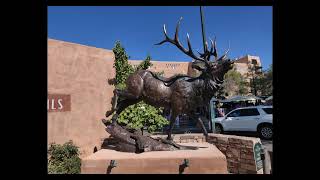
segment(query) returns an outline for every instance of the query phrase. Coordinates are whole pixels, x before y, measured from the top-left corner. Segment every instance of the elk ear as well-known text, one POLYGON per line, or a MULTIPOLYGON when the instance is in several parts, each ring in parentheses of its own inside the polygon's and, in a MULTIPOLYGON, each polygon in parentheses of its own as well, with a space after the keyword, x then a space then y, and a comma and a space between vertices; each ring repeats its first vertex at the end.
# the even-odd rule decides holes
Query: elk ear
POLYGON ((203 71, 207 68, 205 63, 201 61, 194 61, 196 62, 192 62, 192 68, 193 68, 199 71, 203 71))

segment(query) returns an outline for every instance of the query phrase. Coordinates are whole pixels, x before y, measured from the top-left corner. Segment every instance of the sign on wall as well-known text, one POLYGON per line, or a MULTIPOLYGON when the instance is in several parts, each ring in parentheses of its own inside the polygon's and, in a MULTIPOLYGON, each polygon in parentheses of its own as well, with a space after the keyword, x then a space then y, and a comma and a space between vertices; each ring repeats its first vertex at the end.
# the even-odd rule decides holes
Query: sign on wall
POLYGON ((47 108, 48 112, 62 112, 71 111, 71 95, 63 94, 48 94, 47 103, 47 108))
POLYGON ((254 147, 254 155, 256 166, 256 170, 258 171, 263 168, 263 163, 261 157, 261 153, 262 147, 261 143, 256 143, 254 147))

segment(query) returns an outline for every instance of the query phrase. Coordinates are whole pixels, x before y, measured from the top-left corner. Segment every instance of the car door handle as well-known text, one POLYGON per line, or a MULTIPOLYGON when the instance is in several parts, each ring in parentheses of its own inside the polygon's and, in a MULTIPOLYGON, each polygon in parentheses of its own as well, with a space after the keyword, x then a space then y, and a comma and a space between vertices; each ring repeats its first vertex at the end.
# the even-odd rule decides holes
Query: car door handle
POLYGON ((259 118, 254 118, 255 120, 259 120, 259 118))

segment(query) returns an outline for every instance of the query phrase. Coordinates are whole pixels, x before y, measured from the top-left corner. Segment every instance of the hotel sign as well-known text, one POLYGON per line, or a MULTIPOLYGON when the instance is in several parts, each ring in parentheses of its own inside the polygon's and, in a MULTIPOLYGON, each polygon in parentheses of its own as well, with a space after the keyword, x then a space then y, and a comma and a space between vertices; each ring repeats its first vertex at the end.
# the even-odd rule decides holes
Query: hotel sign
POLYGON ((48 94, 47 103, 47 108, 48 112, 62 112, 71 111, 71 95, 63 94, 48 94))

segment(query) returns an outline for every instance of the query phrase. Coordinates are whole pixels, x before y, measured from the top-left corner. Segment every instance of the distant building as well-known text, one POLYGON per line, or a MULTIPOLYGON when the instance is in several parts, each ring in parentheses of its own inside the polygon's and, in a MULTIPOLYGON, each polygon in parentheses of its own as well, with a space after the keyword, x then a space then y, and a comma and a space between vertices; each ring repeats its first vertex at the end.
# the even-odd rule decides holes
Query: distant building
MULTIPOLYGON (((253 67, 255 65, 258 67, 262 67, 261 63, 260 58, 259 56, 255 56, 247 55, 245 56, 240 58, 236 60, 235 61, 234 66, 236 71, 240 73, 241 75, 245 77, 248 82, 252 79, 252 75, 248 74, 249 72, 250 74, 250 67, 253 67)), ((261 72, 261 69, 257 69, 257 73, 261 72)))
MULTIPOLYGON (((248 95, 255 95, 254 92, 253 83, 256 77, 260 76, 262 72, 262 67, 261 63, 260 58, 259 56, 255 56, 247 55, 245 56, 240 58, 236 60, 235 61, 234 65, 234 69, 242 75, 245 79, 245 81, 249 83, 250 85, 250 87, 248 89, 248 95)), ((256 95, 260 95, 258 91, 256 95)))
MULTIPOLYGON (((159 61, 153 60, 150 62, 154 65, 149 68, 150 71, 159 72, 163 71, 165 77, 169 77, 174 75, 177 74, 186 74, 190 76, 193 76, 199 72, 191 67, 192 63, 193 62, 177 61, 159 61)), ((245 56, 237 59, 234 64, 235 70, 239 72, 241 75, 245 77, 247 81, 250 81, 250 74, 247 74, 250 72, 250 68, 254 63, 257 66, 261 67, 261 63, 260 58, 259 56, 255 56, 247 55, 245 56)), ((129 60, 129 64, 133 65, 134 66, 138 66, 142 61, 143 60, 129 60)), ((261 72, 261 68, 260 70, 256 70, 260 72, 261 72)))
MULTIPOLYGON (((177 74, 185 74, 194 77, 200 75, 200 72, 192 68, 192 62, 187 62, 179 61, 181 62, 173 61, 175 62, 169 61, 158 61, 152 60, 151 63, 153 64, 149 69, 150 71, 159 72, 164 72, 163 76, 168 77, 173 76, 177 74)), ((261 73, 261 69, 262 65, 261 64, 260 57, 258 56, 245 55, 245 56, 236 59, 234 63, 234 70, 240 73, 244 78, 246 82, 250 84, 252 81, 253 77, 257 77, 261 73), (260 67, 255 70, 254 67, 260 67)), ((138 66, 142 61, 143 60, 129 60, 129 63, 134 66, 138 66)), ((249 86, 248 91, 248 95, 254 95, 253 90, 249 86)))
MULTIPOLYGON (((191 65, 190 62, 180 62, 162 61, 158 61, 152 60, 151 63, 153 64, 149 69, 150 71, 157 72, 164 72, 164 76, 167 77, 173 76, 177 74, 191 74, 191 68, 188 67, 191 65)), ((139 65, 142 61, 143 60, 129 60, 129 64, 130 64, 135 67, 139 65)))

